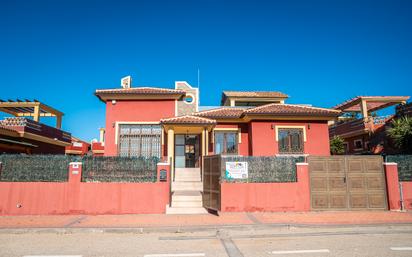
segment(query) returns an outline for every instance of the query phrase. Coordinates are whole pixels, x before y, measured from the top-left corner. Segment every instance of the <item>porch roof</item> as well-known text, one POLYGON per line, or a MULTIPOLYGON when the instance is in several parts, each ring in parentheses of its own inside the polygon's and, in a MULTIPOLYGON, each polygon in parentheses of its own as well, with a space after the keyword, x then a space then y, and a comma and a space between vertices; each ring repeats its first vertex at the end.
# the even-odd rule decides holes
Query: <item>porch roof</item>
POLYGON ((200 117, 195 116, 191 115, 187 115, 183 116, 175 117, 165 119, 161 119, 160 122, 162 124, 180 124, 199 125, 212 125, 216 124, 216 120, 200 117))
POLYGON ((357 96, 333 107, 333 109, 340 110, 346 112, 361 112, 362 110, 360 104, 362 101, 366 102, 367 111, 371 112, 386 108, 400 103, 404 103, 411 97, 407 96, 357 96))

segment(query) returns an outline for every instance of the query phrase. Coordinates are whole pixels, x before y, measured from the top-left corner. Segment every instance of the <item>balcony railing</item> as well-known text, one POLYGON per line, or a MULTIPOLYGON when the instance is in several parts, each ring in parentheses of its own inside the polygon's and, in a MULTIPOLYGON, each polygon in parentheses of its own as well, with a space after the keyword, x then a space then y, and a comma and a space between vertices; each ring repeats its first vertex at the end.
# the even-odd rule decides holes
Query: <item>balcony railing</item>
POLYGON ((372 132, 385 125, 388 121, 392 119, 392 115, 387 116, 369 117, 366 120, 362 119, 357 119, 348 121, 344 121, 329 127, 329 132, 331 137, 340 135, 340 136, 344 135, 355 134, 359 132, 368 131, 372 132))

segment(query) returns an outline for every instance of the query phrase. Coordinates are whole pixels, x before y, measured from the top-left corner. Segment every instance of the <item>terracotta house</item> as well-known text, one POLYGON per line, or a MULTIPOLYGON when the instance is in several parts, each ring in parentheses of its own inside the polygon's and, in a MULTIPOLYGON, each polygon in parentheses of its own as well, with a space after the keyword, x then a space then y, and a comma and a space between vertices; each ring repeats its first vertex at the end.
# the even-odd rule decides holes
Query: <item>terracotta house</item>
POLYGON ((343 111, 338 120, 332 124, 329 129, 330 137, 338 136, 344 139, 345 143, 345 154, 370 154, 395 153, 391 140, 386 136, 386 130, 395 116, 399 116, 410 115, 410 105, 405 105, 410 96, 358 96, 333 107, 333 109, 343 111), (383 110, 393 105, 397 105, 396 114, 381 116, 377 115, 376 112, 383 110))
POLYGON ((286 104, 287 95, 279 92, 237 92, 227 91, 223 92, 221 106, 211 107, 204 107, 198 106, 199 90, 191 86, 186 82, 176 82, 174 89, 147 87, 137 87, 113 89, 102 89, 96 90, 95 94, 106 105, 105 156, 157 156, 168 160, 172 159, 175 167, 200 167, 201 156, 215 154, 231 154, 247 156, 266 156, 288 154, 298 154, 329 155, 329 142, 328 121, 333 120, 339 115, 341 111, 302 105, 286 104))

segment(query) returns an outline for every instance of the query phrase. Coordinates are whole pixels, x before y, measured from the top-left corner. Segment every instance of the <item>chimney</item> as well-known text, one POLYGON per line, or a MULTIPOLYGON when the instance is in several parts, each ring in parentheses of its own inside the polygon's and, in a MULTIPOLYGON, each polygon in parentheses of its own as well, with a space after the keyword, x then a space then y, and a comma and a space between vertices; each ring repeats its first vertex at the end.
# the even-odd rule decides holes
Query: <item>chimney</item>
POLYGON ((132 79, 130 75, 129 76, 123 77, 121 80, 121 87, 125 89, 130 88, 132 83, 132 79))
POLYGON ((100 128, 99 131, 100 132, 99 135, 99 141, 103 146, 104 144, 105 128, 100 128))

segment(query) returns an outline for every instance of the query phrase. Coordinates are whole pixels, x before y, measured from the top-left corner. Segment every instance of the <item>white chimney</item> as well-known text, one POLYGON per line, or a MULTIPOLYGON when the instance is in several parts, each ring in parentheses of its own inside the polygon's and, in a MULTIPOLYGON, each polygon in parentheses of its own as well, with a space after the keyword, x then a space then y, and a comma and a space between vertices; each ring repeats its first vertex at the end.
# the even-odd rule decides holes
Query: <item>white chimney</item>
POLYGON ((127 77, 123 77, 121 80, 121 87, 127 89, 125 88, 130 88, 131 86, 132 80, 131 76, 125 76, 127 77))

